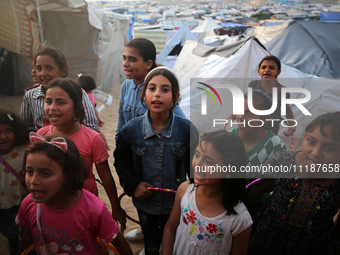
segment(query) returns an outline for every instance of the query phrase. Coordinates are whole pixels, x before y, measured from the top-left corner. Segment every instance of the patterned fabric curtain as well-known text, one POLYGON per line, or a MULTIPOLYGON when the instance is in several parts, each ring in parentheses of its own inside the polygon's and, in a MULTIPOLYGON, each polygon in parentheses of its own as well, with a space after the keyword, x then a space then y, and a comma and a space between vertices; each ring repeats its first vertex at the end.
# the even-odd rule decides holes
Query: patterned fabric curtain
POLYGON ((28 57, 32 59, 38 50, 41 45, 41 42, 39 34, 39 26, 37 16, 36 8, 34 0, 2 0, 0 3, 0 47, 5 49, 16 53, 20 55, 28 57))

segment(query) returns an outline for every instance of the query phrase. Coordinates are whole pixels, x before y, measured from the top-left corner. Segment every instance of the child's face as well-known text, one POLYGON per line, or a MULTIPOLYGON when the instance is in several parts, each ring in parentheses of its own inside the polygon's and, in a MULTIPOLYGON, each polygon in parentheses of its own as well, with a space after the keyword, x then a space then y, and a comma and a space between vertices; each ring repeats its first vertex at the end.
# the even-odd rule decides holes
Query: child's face
POLYGON ((172 92, 172 86, 170 82, 165 76, 161 75, 155 75, 150 81, 147 86, 145 93, 145 101, 147 106, 150 110, 150 112, 160 114, 164 113, 169 114, 169 110, 171 109, 173 101, 172 92))
POLYGON ((277 78, 281 71, 277 69, 279 68, 278 67, 275 61, 271 60, 264 60, 261 64, 260 69, 259 67, 258 72, 262 79, 263 78, 277 78))
POLYGON ((65 77, 67 73, 67 69, 65 66, 64 70, 60 70, 56 62, 55 61, 51 56, 47 55, 39 55, 36 59, 36 70, 37 76, 43 86, 46 87, 53 79, 65 77))
POLYGON ((221 155, 213 146, 210 142, 203 141, 196 147, 194 156, 192 160, 192 165, 194 173, 194 180, 197 185, 208 184, 213 184, 222 181, 218 178, 223 178, 225 174, 215 173, 217 172, 212 172, 206 171, 211 167, 216 167, 218 166, 223 167, 224 165, 223 160, 221 155))
POLYGON ((4 155, 10 152, 14 148, 15 142, 15 135, 14 131, 10 125, 6 125, 0 124, 0 155, 4 155))
POLYGON ((61 166, 50 158, 43 152, 35 152, 29 154, 26 159, 25 176, 25 182, 34 202, 37 203, 45 203, 48 207, 52 208, 60 203, 64 199, 66 191, 63 188, 66 178, 64 174, 61 166))
POLYGON ((152 61, 150 60, 149 59, 146 63, 143 58, 139 53, 138 50, 132 47, 125 47, 125 49, 123 55, 123 68, 127 79, 134 79, 134 80, 137 85, 141 84, 144 80, 146 76, 152 65, 152 61))
POLYGON ((54 87, 50 88, 46 91, 45 104, 44 110, 47 117, 51 124, 55 126, 60 126, 72 124, 74 123, 74 118, 75 114, 74 109, 74 101, 70 98, 68 93, 59 87, 54 87))
MULTIPOLYGON (((248 101, 246 98, 244 101, 244 115, 236 115, 236 120, 238 124, 239 130, 243 132, 250 132, 256 128, 259 128, 262 124, 262 123, 259 119, 263 120, 264 116, 260 116, 252 113, 249 109, 248 105, 248 101), (247 125, 250 124, 251 126, 247 125)), ((253 100, 253 105, 255 109, 260 110, 262 109, 261 103, 257 99, 253 100)))
POLYGON ((303 165, 320 164, 324 165, 329 166, 329 164, 340 164, 340 141, 335 140, 332 135, 332 128, 330 125, 326 125, 323 130, 326 136, 326 137, 322 134, 320 130, 320 126, 317 127, 310 131, 306 133, 303 140, 301 158, 301 164, 303 165))

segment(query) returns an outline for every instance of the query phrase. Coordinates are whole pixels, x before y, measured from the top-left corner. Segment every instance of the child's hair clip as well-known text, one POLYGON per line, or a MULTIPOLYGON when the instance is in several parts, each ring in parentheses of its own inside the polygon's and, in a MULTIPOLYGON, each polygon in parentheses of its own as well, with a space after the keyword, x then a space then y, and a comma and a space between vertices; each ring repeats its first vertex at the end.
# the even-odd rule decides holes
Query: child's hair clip
POLYGON ((77 75, 79 79, 82 75, 82 73, 80 73, 78 74, 77 75))
POLYGON ((10 115, 12 114, 8 113, 7 116, 10 121, 14 121, 14 118, 10 115))
POLYGON ((47 141, 44 137, 34 132, 30 132, 29 137, 29 138, 32 143, 37 141, 41 141, 52 145, 60 149, 65 153, 66 153, 67 149, 67 143, 65 139, 66 138, 60 137, 56 137, 51 140, 52 141, 47 141))

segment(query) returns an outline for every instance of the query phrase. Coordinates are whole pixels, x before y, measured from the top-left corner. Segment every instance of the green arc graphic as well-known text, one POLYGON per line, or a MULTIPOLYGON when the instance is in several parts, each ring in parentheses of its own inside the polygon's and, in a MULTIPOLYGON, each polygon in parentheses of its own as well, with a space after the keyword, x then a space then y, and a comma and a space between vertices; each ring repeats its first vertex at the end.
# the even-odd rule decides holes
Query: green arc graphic
POLYGON ((210 96, 213 100, 215 104, 216 105, 217 105, 216 101, 211 92, 203 88, 197 87, 199 89, 204 91, 208 94, 210 95, 210 96))

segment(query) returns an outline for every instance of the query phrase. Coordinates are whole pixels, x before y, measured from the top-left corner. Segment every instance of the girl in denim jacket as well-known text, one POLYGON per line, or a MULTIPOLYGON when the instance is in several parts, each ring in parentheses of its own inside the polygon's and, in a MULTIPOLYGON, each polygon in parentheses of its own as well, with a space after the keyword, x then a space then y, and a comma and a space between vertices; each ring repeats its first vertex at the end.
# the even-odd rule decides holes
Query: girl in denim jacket
POLYGON ((173 110, 179 100, 179 85, 176 77, 172 71, 165 67, 157 67, 147 75, 141 97, 141 102, 145 101, 146 105, 149 109, 145 114, 130 121, 122 128, 118 135, 117 144, 114 154, 115 158, 115 166, 122 186, 127 195, 132 196, 132 200, 137 210, 144 236, 145 254, 158 254, 162 238, 163 229, 172 209, 174 197, 171 193, 152 191, 147 188, 152 187, 170 188, 176 190, 180 184, 186 180, 190 167, 190 145, 195 146, 198 135, 196 128, 188 120, 176 115, 173 110))
MULTIPOLYGON (((118 134, 124 125, 130 120, 143 115, 148 109, 144 104, 141 96, 145 78, 151 70, 157 67, 156 60, 156 48, 152 41, 145 38, 136 38, 130 41, 129 41, 125 48, 123 55, 123 68, 127 79, 123 83, 121 89, 119 105, 118 120, 115 139, 117 143, 118 134)), ((126 238, 130 241, 142 241, 144 237, 140 228, 132 230, 126 234, 126 238)), ((185 118, 184 114, 177 104, 174 109, 174 113, 185 118)))

